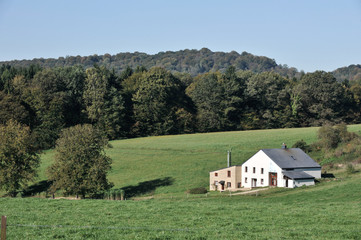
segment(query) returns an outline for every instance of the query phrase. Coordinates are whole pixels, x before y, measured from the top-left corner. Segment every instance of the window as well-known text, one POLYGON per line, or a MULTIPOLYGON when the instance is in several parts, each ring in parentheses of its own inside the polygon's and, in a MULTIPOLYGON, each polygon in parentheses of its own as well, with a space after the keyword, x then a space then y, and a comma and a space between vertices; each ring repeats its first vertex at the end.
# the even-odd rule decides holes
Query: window
POLYGON ((264 168, 261 168, 261 174, 264 174, 264 168))
POLYGON ((214 181, 214 185, 217 186, 218 186, 218 181, 214 181))
POLYGON ((231 188, 231 182, 227 182, 227 188, 231 188))
POLYGON ((246 165, 245 170, 245 172, 248 172, 248 167, 246 165))
POLYGON ((218 175, 217 171, 215 174, 215 177, 219 176, 218 175))
POLYGON ((231 171, 227 171, 227 176, 230 177, 231 177, 231 171))
POLYGON ((254 166, 253 168, 253 173, 257 172, 256 171, 256 168, 254 166))
POLYGON ((247 183, 247 179, 248 180, 246 176, 245 181, 245 183, 247 183))
POLYGON ((238 182, 238 188, 241 188, 241 182, 238 182))
POLYGON ((265 184, 264 183, 264 179, 261 179, 261 185, 265 184))

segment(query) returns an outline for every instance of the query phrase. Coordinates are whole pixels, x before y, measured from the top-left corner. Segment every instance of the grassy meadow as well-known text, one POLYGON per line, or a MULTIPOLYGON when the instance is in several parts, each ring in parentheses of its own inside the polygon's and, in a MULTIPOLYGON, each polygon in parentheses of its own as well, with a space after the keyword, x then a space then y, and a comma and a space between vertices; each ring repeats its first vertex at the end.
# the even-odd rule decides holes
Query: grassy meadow
POLYGON ((8 216, 7 239, 361 239, 361 197, 360 172, 348 176, 339 171, 337 180, 323 181, 315 186, 292 189, 275 188, 260 192, 258 196, 229 196, 225 194, 196 196, 153 199, 138 201, 76 200, 58 200, 31 198, 0 198, 1 214, 8 216))
MULTIPOLYGON (((244 131, 181 135, 163 136, 118 140, 111 142, 112 148, 107 149, 107 153, 113 160, 112 170, 109 175, 110 181, 114 183, 116 188, 121 188, 129 186, 141 186, 143 181, 151 194, 182 194, 188 189, 196 187, 208 187, 209 183, 209 172, 221 168, 226 167, 227 161, 227 150, 232 149, 232 165, 240 165, 254 154, 260 149, 267 148, 279 148, 284 141, 290 148, 297 141, 302 139, 309 143, 316 141, 318 128, 306 128, 244 131), (153 192, 152 187, 155 188, 153 192)), ((54 150, 47 150, 42 156, 42 164, 39 173, 39 180, 46 180, 45 169, 53 162, 54 150)), ((361 131, 361 125, 351 125, 348 130, 356 132, 361 131)), ((317 160, 318 155, 311 156, 317 160)))
MULTIPOLYGON (((132 200, 123 201, 93 200, 88 199, 78 200, 33 198, 0 198, 0 215, 7 215, 7 239, 361 239, 361 170, 356 165, 356 173, 347 175, 344 169, 337 169, 332 172, 337 178, 323 180, 314 186, 293 189, 273 188, 263 191, 256 195, 234 195, 230 196, 226 193, 213 192, 207 195, 188 195, 183 192, 192 187, 208 187, 209 171, 226 166, 226 151, 232 147, 232 164, 240 164, 262 148, 278 148, 284 142, 291 146, 298 140, 303 139, 308 143, 316 142, 317 128, 263 130, 152 137, 112 141, 113 147, 106 151, 113 160, 113 169, 109 176, 117 188, 142 186, 140 195, 154 195, 154 198, 144 198, 140 201, 132 200)), ((42 156, 42 163, 38 180, 46 180, 45 169, 53 162, 54 151, 48 149, 42 156)), ((361 131, 361 125, 349 126, 349 130, 356 132, 361 131)))

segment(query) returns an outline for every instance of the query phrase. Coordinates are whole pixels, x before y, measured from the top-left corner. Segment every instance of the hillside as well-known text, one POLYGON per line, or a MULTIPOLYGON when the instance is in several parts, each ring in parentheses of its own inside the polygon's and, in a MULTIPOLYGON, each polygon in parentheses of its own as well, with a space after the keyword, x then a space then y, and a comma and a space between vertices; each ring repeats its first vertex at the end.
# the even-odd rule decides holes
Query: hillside
POLYGON ((157 199, 136 201, 80 200, 82 201, 41 199, 33 198, 1 198, 2 214, 7 216, 7 235, 9 239, 159 239, 323 239, 360 239, 360 207, 361 191, 359 182, 361 178, 360 171, 352 175, 346 175, 341 171, 335 171, 336 179, 327 180, 310 187, 291 189, 276 188, 264 191, 258 195, 248 196, 230 196, 226 194, 216 194, 208 196, 180 196, 157 199))
MULTIPOLYGON (((331 172, 336 178, 323 179, 314 186, 291 189, 281 188, 271 188, 254 195, 231 195, 226 193, 213 192, 208 195, 188 195, 183 192, 193 186, 208 186, 208 171, 226 166, 226 150, 232 148, 233 164, 240 164, 260 148, 277 148, 283 141, 291 145, 301 138, 310 143, 316 140, 317 128, 263 130, 152 137, 112 141, 113 148, 108 149, 108 154, 114 159, 113 170, 110 177, 117 187, 132 187, 140 192, 145 189, 155 187, 148 194, 155 194, 154 198, 144 198, 140 201, 79 200, 57 200, 33 198, 0 198, 0 204, 3 209, 1 214, 7 216, 7 235, 9 239, 192 239, 340 239, 358 239, 360 235, 359 225, 360 221, 360 207, 361 191, 359 182, 361 178, 360 166, 356 166, 356 173, 346 174, 345 170, 335 168, 331 172)), ((44 170, 52 161, 54 151, 50 150, 42 155, 40 179, 44 179, 44 170)), ((361 132, 361 125, 350 125, 349 130, 357 133, 361 132)))
MULTIPOLYGON (((89 68, 95 65, 104 66, 110 69, 114 69, 116 73, 120 73, 128 67, 135 69, 138 67, 143 66, 149 69, 156 66, 161 67, 173 72, 188 73, 193 76, 209 72, 219 71, 224 72, 229 66, 233 66, 238 70, 249 70, 256 73, 268 71, 274 71, 284 76, 291 78, 295 77, 299 78, 304 74, 293 67, 289 67, 285 64, 277 64, 275 60, 265 56, 257 56, 244 51, 240 55, 237 51, 225 52, 214 52, 206 48, 202 48, 201 50, 189 49, 173 51, 160 52, 156 54, 150 54, 139 52, 129 53, 131 52, 120 53, 113 55, 108 54, 100 55, 95 54, 88 56, 70 56, 55 58, 35 58, 31 60, 26 60, 0 61, 0 65, 9 65, 15 67, 28 67, 32 65, 38 65, 45 68, 66 67, 79 65, 85 68, 89 68)), ((361 64, 354 64, 344 67, 338 68, 331 72, 340 83, 345 80, 354 81, 361 80, 361 64)))
POLYGON ((115 55, 106 54, 102 55, 80 56, 69 56, 65 57, 42 59, 5 61, 0 63, 0 65, 4 64, 8 64, 15 67, 26 67, 32 65, 38 65, 49 68, 81 65, 86 68, 92 67, 96 64, 102 66, 112 69, 119 73, 128 67, 135 68, 141 66, 149 68, 156 66, 164 67, 168 71, 189 73, 193 76, 211 71, 223 71, 228 67, 232 65, 238 70, 249 70, 254 72, 275 71, 283 75, 292 77, 299 74, 295 68, 289 68, 285 66, 279 65, 272 59, 262 56, 256 56, 246 52, 240 54, 234 51, 228 53, 224 52, 213 52, 206 48, 199 50, 186 50, 162 52, 152 55, 138 52, 130 53, 119 53, 115 55))
POLYGON ((352 82, 352 81, 357 82, 361 81, 361 65, 359 64, 355 65, 351 65, 346 67, 339 68, 337 69, 332 72, 338 81, 343 81, 346 79, 352 82))
MULTIPOLYGON (((302 139, 309 143, 316 142, 317 128, 296 128, 290 129, 262 130, 227 132, 150 137, 111 141, 112 147, 106 151, 113 160, 113 169, 109 175, 110 181, 114 182, 116 188, 132 187, 133 191, 136 186, 145 193, 165 194, 169 193, 176 194, 182 194, 188 189, 196 187, 208 187, 209 181, 209 172, 226 166, 227 150, 232 149, 232 161, 234 165, 239 165, 256 153, 259 149, 268 148, 278 148, 284 142, 291 146, 297 141, 302 139)), ((40 175, 40 179, 45 179, 45 168, 51 163, 53 156, 53 151, 51 150, 42 155, 42 163, 40 175)), ((348 130, 356 132, 361 131, 361 125, 351 125, 348 130)), ((319 161, 317 153, 311 153, 311 157, 319 161)))

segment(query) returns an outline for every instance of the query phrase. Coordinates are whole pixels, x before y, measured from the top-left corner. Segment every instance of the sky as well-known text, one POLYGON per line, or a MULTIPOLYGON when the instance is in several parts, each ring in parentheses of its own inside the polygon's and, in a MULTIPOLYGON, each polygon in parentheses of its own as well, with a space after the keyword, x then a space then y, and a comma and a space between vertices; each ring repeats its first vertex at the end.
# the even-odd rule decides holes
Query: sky
POLYGON ((164 51, 172 51, 207 48, 213 51, 229 52, 234 51, 241 53, 245 51, 255 55, 268 57, 276 60, 277 64, 284 64, 308 72, 319 70, 330 71, 352 64, 361 64, 361 0, 247 0, 132 0, 60 0, 56 1, 42 0, 0 0, 0 61, 40 58, 54 58, 78 55, 82 56, 110 54, 125 52, 142 52, 153 54, 164 51))

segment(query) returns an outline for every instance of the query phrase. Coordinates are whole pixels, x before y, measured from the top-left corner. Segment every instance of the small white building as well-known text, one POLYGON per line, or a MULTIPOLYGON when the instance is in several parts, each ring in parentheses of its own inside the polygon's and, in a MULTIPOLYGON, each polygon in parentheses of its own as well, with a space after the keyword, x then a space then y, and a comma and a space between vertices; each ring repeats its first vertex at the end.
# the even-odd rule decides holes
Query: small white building
POLYGON ((321 178, 321 166, 317 163, 303 151, 298 148, 292 148, 288 149, 285 145, 279 149, 263 149, 259 151, 243 164, 241 176, 242 176, 242 187, 250 188, 251 187, 261 187, 272 186, 293 188, 305 185, 314 185, 314 178, 321 178))

